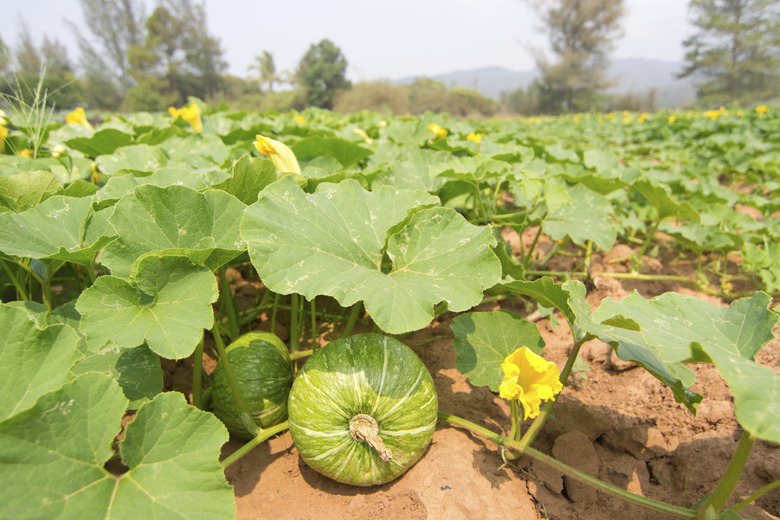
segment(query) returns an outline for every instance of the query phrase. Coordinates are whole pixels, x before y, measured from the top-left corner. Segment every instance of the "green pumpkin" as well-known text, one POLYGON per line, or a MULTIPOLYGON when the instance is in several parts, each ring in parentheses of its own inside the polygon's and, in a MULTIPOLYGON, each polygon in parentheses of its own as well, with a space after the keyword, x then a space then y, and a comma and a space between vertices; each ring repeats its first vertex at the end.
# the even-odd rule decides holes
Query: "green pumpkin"
POLYGON ((360 486, 383 484, 400 476, 422 456, 430 442, 437 422, 438 401, 432 378, 426 367, 409 347, 395 339, 377 334, 360 334, 337 340, 317 351, 305 364, 294 381, 289 400, 289 427, 295 445, 304 461, 313 469, 339 482, 360 486))
MULTIPOLYGON (((287 416, 287 404, 293 376, 292 365, 287 348, 281 340, 273 334, 265 332, 251 332, 239 337, 226 348, 226 353, 235 380, 255 424, 262 428, 270 427, 285 420, 287 416)), ((247 427, 242 420, 225 372, 223 363, 219 362, 212 376, 212 408, 214 413, 226 426, 232 435, 244 440, 250 440, 254 435, 251 426, 247 427)))

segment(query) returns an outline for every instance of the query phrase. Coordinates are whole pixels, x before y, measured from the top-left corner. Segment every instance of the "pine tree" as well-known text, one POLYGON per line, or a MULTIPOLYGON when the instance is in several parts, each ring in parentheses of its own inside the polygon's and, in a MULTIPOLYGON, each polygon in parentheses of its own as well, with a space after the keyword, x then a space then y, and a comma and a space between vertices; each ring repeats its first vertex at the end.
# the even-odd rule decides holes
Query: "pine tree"
POLYGON ((721 104, 731 102, 745 103, 762 101, 777 96, 780 83, 780 3, 775 0, 691 0, 689 8, 692 23, 699 30, 684 41, 686 66, 679 76, 695 78, 697 89, 697 97, 701 100, 721 104))

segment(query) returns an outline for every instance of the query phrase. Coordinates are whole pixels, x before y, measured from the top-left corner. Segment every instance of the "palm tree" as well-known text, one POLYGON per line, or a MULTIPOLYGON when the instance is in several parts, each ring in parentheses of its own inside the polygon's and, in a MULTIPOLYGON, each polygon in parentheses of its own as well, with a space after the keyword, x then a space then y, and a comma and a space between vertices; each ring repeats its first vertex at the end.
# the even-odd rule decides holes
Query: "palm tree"
POLYGON ((269 91, 273 91, 273 84, 280 79, 276 74, 275 66, 272 54, 267 51, 263 51, 263 55, 255 55, 255 62, 249 66, 249 70, 257 70, 260 75, 259 79, 261 84, 268 83, 268 87, 269 91))

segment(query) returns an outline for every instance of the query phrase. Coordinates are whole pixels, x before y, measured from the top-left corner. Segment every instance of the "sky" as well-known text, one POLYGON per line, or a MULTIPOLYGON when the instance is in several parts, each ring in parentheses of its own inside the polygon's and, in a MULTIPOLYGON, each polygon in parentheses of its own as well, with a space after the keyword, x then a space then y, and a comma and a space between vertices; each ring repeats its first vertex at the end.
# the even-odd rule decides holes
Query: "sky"
MULTIPOLYGON (((219 39, 231 73, 242 78, 254 73, 248 70, 256 56, 267 50, 273 55, 277 71, 294 70, 310 45, 326 37, 338 46, 348 61, 347 77, 354 82, 422 76, 494 66, 522 72, 535 68, 531 49, 546 49, 546 36, 538 18, 523 0, 396 0, 381 2, 362 0, 291 0, 281 1, 253 0, 205 0, 209 31, 219 39)), ((624 36, 618 40, 611 58, 646 58, 667 61, 683 61, 682 42, 694 30, 687 20, 687 0, 624 0, 627 12, 623 22, 624 36)), ((86 29, 86 22, 78 0, 0 0, 0 37, 12 50, 17 43, 21 25, 25 23, 36 45, 40 45, 45 35, 57 39, 67 47, 70 60, 76 62, 79 54, 73 30, 66 20, 86 29)), ((154 0, 144 0, 147 14, 153 9, 154 0)))

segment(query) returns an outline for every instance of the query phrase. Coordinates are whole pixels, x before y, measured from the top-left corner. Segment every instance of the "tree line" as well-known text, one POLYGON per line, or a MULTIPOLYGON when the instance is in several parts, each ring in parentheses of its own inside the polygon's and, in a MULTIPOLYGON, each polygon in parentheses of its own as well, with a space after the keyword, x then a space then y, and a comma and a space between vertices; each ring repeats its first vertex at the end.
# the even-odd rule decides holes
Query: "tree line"
MULTIPOLYGON (((685 66, 678 74, 678 78, 690 77, 695 81, 697 103, 709 105, 736 103, 748 104, 776 100, 780 97, 780 3, 775 0, 690 0, 688 6, 689 20, 697 32, 683 40, 685 66)), ((505 95, 505 103, 513 105, 516 111, 531 113, 549 113, 582 112, 601 108, 606 101, 604 92, 614 83, 606 74, 609 53, 622 33, 621 22, 627 12, 623 0, 525 0, 537 13, 547 34, 552 57, 539 50, 535 51, 535 61, 542 75, 528 87, 505 95)))
POLYGON ((302 58, 297 71, 277 74, 271 53, 264 51, 258 55, 249 71, 256 70, 259 76, 247 79, 230 76, 219 39, 209 32, 204 4, 193 0, 157 0, 153 10, 147 14, 143 3, 131 0, 79 0, 87 24, 83 27, 68 22, 77 39, 80 56, 77 65, 69 59, 65 45, 45 35, 41 46, 36 46, 24 21, 20 25, 18 43, 14 49, 8 49, 0 36, 0 93, 29 95, 41 77, 50 101, 62 108, 81 105, 107 110, 161 110, 186 103, 189 97, 214 100, 240 97, 247 94, 259 94, 265 89, 272 93, 274 84, 284 82, 301 89, 288 96, 297 105, 331 106, 334 92, 351 86, 346 78, 347 63, 340 50, 329 39, 313 44, 302 58))
MULTIPOLYGON (((441 86, 419 81, 412 87, 403 88, 379 83, 358 85, 356 91, 346 78, 347 60, 339 48, 327 39, 311 45, 294 71, 277 71, 271 52, 261 50, 248 70, 255 77, 239 78, 227 74, 227 65, 219 39, 208 31, 204 5, 194 0, 156 0, 153 10, 147 14, 143 3, 131 0, 79 0, 88 23, 85 28, 69 23, 78 40, 79 62, 72 63, 63 44, 45 35, 42 44, 36 46, 24 21, 20 24, 18 45, 8 50, 0 36, 0 93, 33 94, 30 86, 42 81, 50 102, 63 109, 85 104, 93 109, 156 111, 186 103, 191 96, 206 100, 240 102, 250 108, 283 110, 313 106, 338 109, 373 108, 370 103, 389 103, 405 108, 453 110, 467 114, 470 108, 489 115, 498 105, 472 91, 443 92, 441 86), (275 90, 282 83, 289 88, 275 90)), ((703 104, 754 103, 777 99, 780 82, 780 3, 775 0, 689 0, 689 17, 697 32, 683 40, 685 64, 678 76, 694 78, 698 102, 703 104)), ((504 94, 504 109, 525 114, 576 112, 605 109, 614 100, 605 93, 613 83, 606 73, 610 54, 622 32, 622 21, 626 13, 623 0, 524 0, 534 9, 547 36, 550 55, 538 49, 532 51, 541 76, 526 88, 504 94)))

